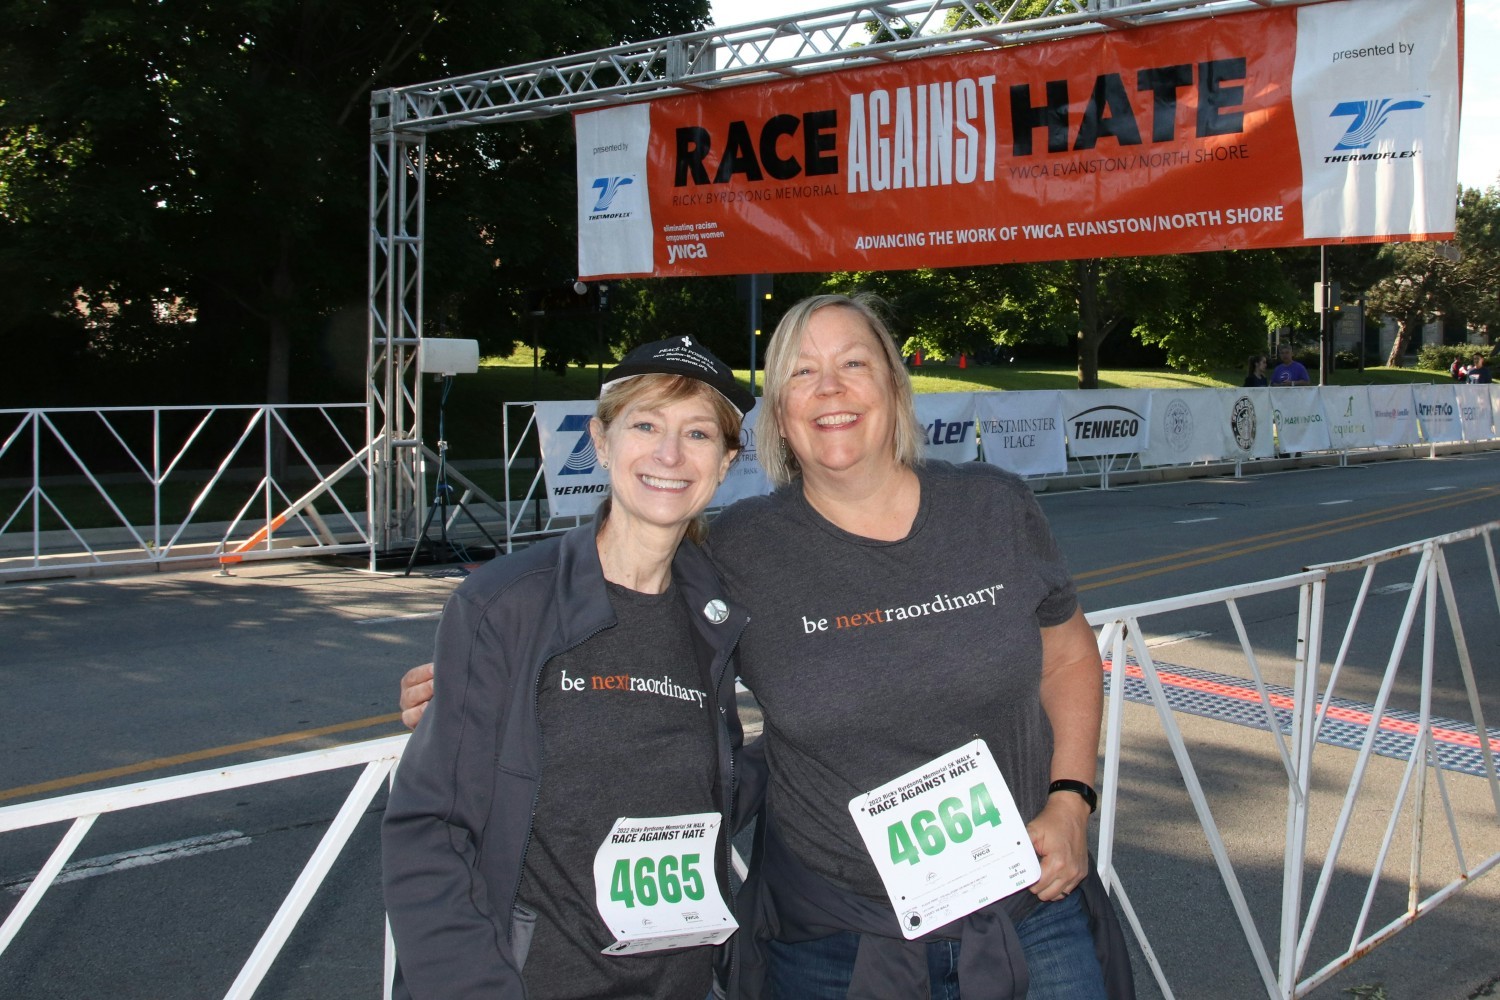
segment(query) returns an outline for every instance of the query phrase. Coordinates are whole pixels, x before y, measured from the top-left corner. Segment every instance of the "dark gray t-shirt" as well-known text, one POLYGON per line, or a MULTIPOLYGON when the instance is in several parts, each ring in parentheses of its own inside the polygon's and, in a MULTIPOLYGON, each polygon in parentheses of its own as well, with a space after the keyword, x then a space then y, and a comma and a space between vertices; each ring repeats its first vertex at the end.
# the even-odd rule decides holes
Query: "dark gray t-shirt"
MULTIPOLYGON (((634 1000, 702 1000, 712 986, 713 949, 703 947, 631 956, 604 956, 599 951, 614 942, 596 910, 593 865, 596 852, 617 818, 665 816, 718 811, 712 791, 715 765, 713 698, 704 690, 692 644, 689 612, 675 585, 662 595, 641 594, 609 583, 609 598, 619 623, 549 662, 540 679, 538 703, 543 752, 540 787, 520 892, 520 902, 539 916, 522 974, 530 999, 606 997, 634 1000)), ((718 860, 707 858, 703 873, 711 880, 718 860)))
POLYGON ((798 482, 771 495, 739 501, 713 523, 710 548, 732 593, 749 606, 752 618, 739 646, 741 675, 764 709, 771 776, 767 799, 784 840, 807 866, 834 884, 882 900, 886 893, 847 809, 849 800, 980 736, 994 753, 1024 819, 1029 821, 1045 805, 1053 737, 1039 700, 1040 628, 1065 623, 1077 607, 1074 589, 1045 519, 1025 482, 994 465, 933 462, 918 468, 922 502, 907 538, 880 542, 841 530, 811 509, 798 482))

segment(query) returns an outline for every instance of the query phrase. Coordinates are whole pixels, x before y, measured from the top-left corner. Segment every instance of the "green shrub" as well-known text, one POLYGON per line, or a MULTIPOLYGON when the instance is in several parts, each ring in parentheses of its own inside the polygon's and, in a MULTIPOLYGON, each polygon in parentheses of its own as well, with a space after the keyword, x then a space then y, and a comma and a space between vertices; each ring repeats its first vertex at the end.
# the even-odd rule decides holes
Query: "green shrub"
POLYGON ((1454 360, 1458 360, 1463 366, 1468 366, 1476 353, 1483 354, 1490 363, 1494 361, 1493 348, 1473 344, 1453 345, 1444 345, 1424 344, 1419 352, 1418 367, 1424 369, 1444 372, 1449 371, 1454 360))

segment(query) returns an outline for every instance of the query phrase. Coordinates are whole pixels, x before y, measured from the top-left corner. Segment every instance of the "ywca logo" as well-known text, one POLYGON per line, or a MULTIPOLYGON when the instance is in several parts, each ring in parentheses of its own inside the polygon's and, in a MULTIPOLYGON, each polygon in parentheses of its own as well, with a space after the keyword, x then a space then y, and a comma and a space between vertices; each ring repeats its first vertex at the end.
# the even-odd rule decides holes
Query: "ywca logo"
POLYGON ((674 243, 667 244, 669 258, 668 263, 675 263, 680 260, 689 259, 701 260, 709 257, 707 245, 701 242, 681 243, 674 243))
POLYGON ((1336 104, 1329 117, 1352 117, 1347 129, 1333 149, 1337 151, 1366 149, 1390 116, 1398 112, 1422 109, 1425 103, 1421 100, 1383 98, 1357 101, 1347 101, 1336 104))
POLYGON ((558 433, 563 434, 571 432, 580 433, 578 438, 559 473, 561 475, 585 475, 593 473, 597 463, 597 457, 591 436, 588 431, 590 417, 586 414, 568 414, 556 429, 558 433))
POLYGON ((633 183, 633 178, 628 176, 617 176, 615 177, 601 177, 594 180, 591 187, 598 192, 598 199, 590 211, 590 215, 607 212, 619 191, 625 186, 633 183))

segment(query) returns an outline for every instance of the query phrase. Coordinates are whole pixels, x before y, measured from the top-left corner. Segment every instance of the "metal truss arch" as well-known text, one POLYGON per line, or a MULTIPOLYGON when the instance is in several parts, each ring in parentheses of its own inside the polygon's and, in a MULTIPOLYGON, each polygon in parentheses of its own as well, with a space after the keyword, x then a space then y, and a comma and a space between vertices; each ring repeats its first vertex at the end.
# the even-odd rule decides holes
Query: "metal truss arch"
POLYGON ((425 505, 421 447, 421 384, 414 361, 421 335, 426 137, 431 132, 540 119, 585 110, 886 63, 1011 46, 1270 7, 1298 6, 1314 0, 1050 0, 1042 17, 1020 17, 1021 0, 897 0, 887 3, 852 3, 803 14, 690 33, 373 92, 371 118, 368 401, 371 413, 371 517, 377 551, 387 551, 415 541, 417 515, 425 505))

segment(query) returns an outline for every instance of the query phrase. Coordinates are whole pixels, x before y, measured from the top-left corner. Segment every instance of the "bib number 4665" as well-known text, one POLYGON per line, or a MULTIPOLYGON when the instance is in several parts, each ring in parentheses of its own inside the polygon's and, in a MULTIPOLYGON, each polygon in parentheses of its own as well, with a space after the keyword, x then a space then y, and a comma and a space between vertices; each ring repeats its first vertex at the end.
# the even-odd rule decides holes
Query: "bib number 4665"
POLYGON ((680 856, 668 855, 657 860, 650 857, 637 858, 632 866, 630 859, 619 859, 614 866, 611 881, 610 899, 623 903, 628 908, 633 908, 637 902, 644 906, 653 906, 660 900, 672 904, 680 902, 684 897, 695 901, 704 899, 705 890, 702 877, 696 867, 700 861, 700 854, 693 853, 680 856))
POLYGON ((922 854, 932 856, 941 853, 949 842, 961 843, 972 837, 976 824, 1000 825, 1001 817, 985 785, 981 783, 971 788, 967 813, 960 797, 943 798, 935 812, 923 809, 913 814, 909 820, 893 823, 887 829, 892 864, 904 861, 912 865, 918 864, 922 854))

